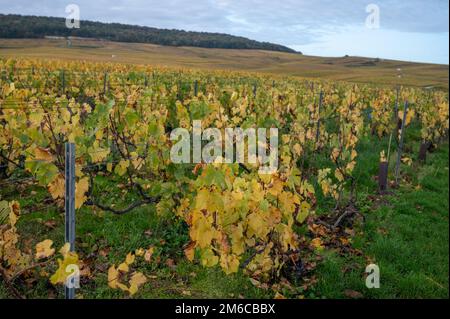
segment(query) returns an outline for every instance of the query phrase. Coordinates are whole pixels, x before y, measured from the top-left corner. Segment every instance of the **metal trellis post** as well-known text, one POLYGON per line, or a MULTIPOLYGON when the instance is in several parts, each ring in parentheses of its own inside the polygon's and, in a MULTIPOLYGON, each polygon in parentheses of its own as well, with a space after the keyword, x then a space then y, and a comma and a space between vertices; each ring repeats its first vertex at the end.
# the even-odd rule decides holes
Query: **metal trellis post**
MULTIPOLYGON (((65 242, 70 244, 70 250, 72 253, 75 249, 75 143, 66 143, 65 146, 65 242)), ((67 284, 65 288, 65 293, 66 299, 74 299, 75 295, 75 287, 67 287, 67 284)))

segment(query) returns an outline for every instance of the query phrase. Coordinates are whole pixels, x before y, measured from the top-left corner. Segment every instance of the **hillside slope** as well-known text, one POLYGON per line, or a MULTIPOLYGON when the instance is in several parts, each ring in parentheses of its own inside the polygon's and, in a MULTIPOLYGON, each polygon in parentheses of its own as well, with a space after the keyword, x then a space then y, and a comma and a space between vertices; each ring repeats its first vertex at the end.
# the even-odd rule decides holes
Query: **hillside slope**
POLYGON ((227 70, 261 72, 274 74, 347 81, 392 85, 405 85, 425 87, 433 87, 448 90, 449 65, 416 63, 355 57, 328 58, 307 56, 280 52, 256 50, 212 49, 186 47, 174 47, 135 43, 122 43, 93 40, 74 40, 69 48, 65 40, 33 39, 0 39, 0 57, 27 57, 50 58, 143 64, 184 68, 207 69, 223 69, 227 70))
POLYGON ((161 29, 149 27, 116 23, 107 23, 88 21, 80 21, 80 28, 68 29, 65 24, 65 18, 13 15, 6 15, 0 14, 0 38, 44 38, 47 36, 56 36, 67 37, 72 36, 79 37, 103 39, 120 42, 150 43, 154 44, 170 46, 186 46, 210 48, 239 49, 260 49, 265 50, 296 53, 296 51, 281 45, 265 42, 260 42, 243 37, 233 36, 228 34, 161 29))

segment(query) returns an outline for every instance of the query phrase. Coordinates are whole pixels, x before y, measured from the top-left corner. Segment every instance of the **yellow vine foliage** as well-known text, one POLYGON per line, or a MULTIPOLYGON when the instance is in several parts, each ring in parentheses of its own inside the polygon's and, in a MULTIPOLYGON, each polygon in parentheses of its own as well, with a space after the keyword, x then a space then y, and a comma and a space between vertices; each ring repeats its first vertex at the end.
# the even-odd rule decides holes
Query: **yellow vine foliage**
MULTIPOLYGON (((399 87, 399 101, 394 90, 363 85, 292 78, 276 78, 266 75, 220 71, 205 72, 120 64, 30 59, 0 59, 0 70, 35 68, 36 73, 8 71, 0 88, 0 150, 7 159, 0 162, 6 173, 13 173, 22 162, 35 184, 47 189, 53 200, 61 202, 64 197, 64 142, 71 142, 76 144, 76 208, 81 209, 88 204, 93 205, 93 196, 102 204, 102 194, 94 185, 97 177, 94 168, 103 169, 102 175, 119 180, 124 193, 132 191, 144 198, 151 196, 158 198, 156 209, 160 218, 180 217, 189 227, 190 242, 183 247, 187 259, 208 267, 219 266, 227 273, 236 273, 242 268, 254 277, 267 279, 284 265, 290 253, 297 251, 299 240, 293 225, 304 223, 314 211, 315 193, 312 181, 316 179, 323 194, 338 202, 352 192, 355 168, 358 164, 358 144, 369 132, 381 138, 395 131, 406 100, 409 104, 405 125, 420 122, 423 140, 435 143, 449 132, 448 93, 399 87), (170 130, 176 127, 192 129, 192 120, 201 120, 204 128, 217 127, 223 135, 226 127, 258 128, 279 128, 280 136, 277 173, 267 175, 257 174, 258 165, 244 163, 245 169, 236 164, 198 164, 176 169, 170 159, 170 130), (321 153, 328 162, 311 172, 304 170, 304 159, 310 159, 321 153), (63 92, 60 78, 60 70, 66 70, 70 75, 63 92), (202 87, 197 95, 192 94, 192 84, 198 80, 202 87), (98 75, 108 73, 106 86, 98 75), (396 101, 399 107, 398 119, 393 114, 396 101), (144 85, 143 75, 148 75, 151 84, 144 85)), ((10 276, 32 262, 33 258, 18 249, 19 236, 16 227, 19 204, 1 202, 8 216, 0 227, 0 258, 10 276)), ((126 261, 109 269, 110 287, 123 290, 132 295, 145 283, 145 275, 132 270, 135 258, 152 259, 153 250, 149 248, 128 256, 126 261)), ((55 284, 62 284, 67 276, 64 267, 71 263, 79 263, 78 256, 65 250, 59 251, 58 268, 52 280, 55 284)), ((35 256, 47 260, 55 253, 49 241, 42 241, 35 256)), ((321 248, 321 243, 316 239, 314 246, 321 248)))

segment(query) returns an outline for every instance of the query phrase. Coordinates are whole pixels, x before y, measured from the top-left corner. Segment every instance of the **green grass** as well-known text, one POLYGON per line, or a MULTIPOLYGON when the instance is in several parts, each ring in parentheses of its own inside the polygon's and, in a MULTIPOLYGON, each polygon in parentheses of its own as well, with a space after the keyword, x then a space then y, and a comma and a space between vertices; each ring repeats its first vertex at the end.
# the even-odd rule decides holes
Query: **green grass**
MULTIPOLYGON (((125 298, 126 293, 108 288, 107 271, 110 265, 122 263, 128 253, 140 248, 156 247, 153 259, 160 259, 159 263, 147 263, 142 261, 137 264, 137 268, 152 279, 134 297, 136 298, 268 298, 272 295, 266 291, 255 288, 242 272, 227 276, 218 268, 206 268, 189 262, 185 259, 182 248, 189 240, 187 226, 183 223, 164 219, 157 215, 154 206, 145 206, 121 216, 105 213, 93 213, 91 208, 83 208, 77 212, 77 221, 76 230, 77 234, 76 247, 77 253, 81 256, 95 259, 91 264, 91 271, 95 274, 91 280, 81 283, 81 289, 77 292, 84 298, 125 298), (106 257, 99 256, 99 250, 111 249, 106 257), (165 265, 168 259, 174 260, 175 265, 172 269, 165 265)), ((62 247, 64 240, 64 217, 62 213, 58 213, 56 207, 52 207, 48 210, 22 216, 18 225, 23 242, 28 242, 29 248, 45 238, 51 238, 54 242, 55 247, 62 247), (44 223, 49 220, 56 221, 56 227, 50 230, 44 223)), ((63 289, 55 289, 43 279, 31 291, 23 289, 18 285, 20 291, 29 298, 64 297, 63 289)), ((117 202, 118 195, 111 192, 117 185, 110 182, 101 181, 98 185, 102 191, 110 194, 108 203, 117 202)), ((45 197, 46 190, 36 188, 36 198, 32 200, 20 200, 23 208, 45 197)), ((0 280, 0 298, 9 298, 8 293, 0 280)))
POLYGON ((449 298, 449 209, 448 204, 449 188, 448 169, 449 149, 447 143, 428 157, 428 163, 423 166, 410 167, 402 166, 404 177, 411 177, 412 183, 403 182, 401 187, 393 195, 385 197, 385 204, 366 213, 367 219, 361 234, 354 239, 354 245, 362 250, 367 258, 350 256, 341 257, 331 253, 326 253, 324 261, 316 272, 320 282, 315 288, 318 294, 328 298, 344 298, 346 289, 358 291, 368 298, 449 298), (368 289, 365 285, 364 269, 371 261, 380 267, 380 289, 368 289))

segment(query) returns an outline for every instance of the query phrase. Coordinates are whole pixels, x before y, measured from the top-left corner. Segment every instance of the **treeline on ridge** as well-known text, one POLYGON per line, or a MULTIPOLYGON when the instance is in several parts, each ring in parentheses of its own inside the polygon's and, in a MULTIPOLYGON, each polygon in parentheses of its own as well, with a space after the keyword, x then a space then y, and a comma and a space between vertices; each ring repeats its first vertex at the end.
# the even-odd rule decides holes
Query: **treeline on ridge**
POLYGON ((65 24, 65 18, 33 16, 14 15, 10 14, 6 15, 0 13, 0 38, 43 38, 47 36, 74 37, 80 37, 102 39, 121 42, 149 43, 170 46, 187 46, 209 48, 238 49, 252 49, 296 53, 301 53, 281 45, 265 42, 261 42, 242 37, 219 33, 197 32, 178 30, 161 29, 149 27, 116 23, 107 23, 88 21, 80 21, 80 28, 67 28, 65 24))

